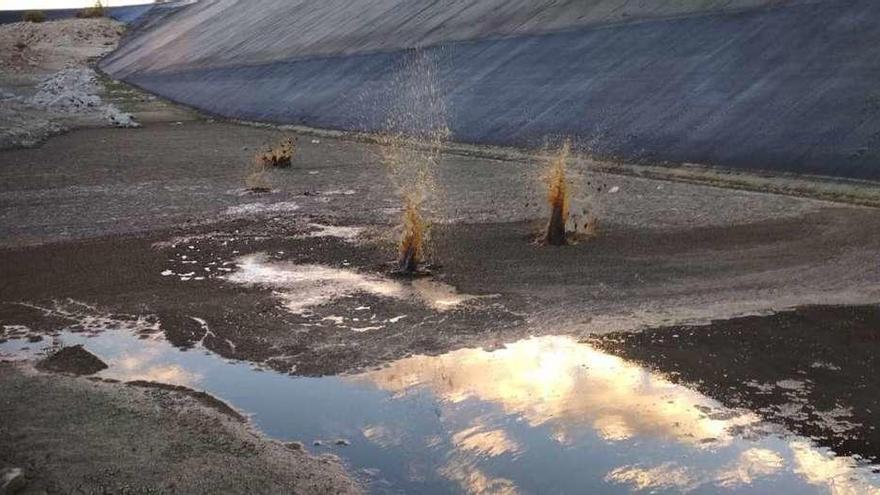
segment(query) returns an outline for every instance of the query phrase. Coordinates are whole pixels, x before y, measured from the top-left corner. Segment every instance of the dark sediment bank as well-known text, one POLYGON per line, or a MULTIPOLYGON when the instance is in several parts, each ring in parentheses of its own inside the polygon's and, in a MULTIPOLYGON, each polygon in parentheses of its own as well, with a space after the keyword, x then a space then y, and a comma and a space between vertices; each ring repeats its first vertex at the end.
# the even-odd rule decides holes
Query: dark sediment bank
POLYGON ((880 309, 876 306, 810 306, 768 316, 754 316, 715 321, 706 326, 676 326, 657 328, 635 333, 614 333, 590 338, 588 342, 599 348, 663 372, 676 381, 685 383, 731 407, 743 407, 757 412, 766 419, 783 424, 790 430, 811 438, 843 455, 855 454, 874 461, 880 460, 880 432, 876 428, 880 416, 880 384, 876 372, 880 350, 880 309))

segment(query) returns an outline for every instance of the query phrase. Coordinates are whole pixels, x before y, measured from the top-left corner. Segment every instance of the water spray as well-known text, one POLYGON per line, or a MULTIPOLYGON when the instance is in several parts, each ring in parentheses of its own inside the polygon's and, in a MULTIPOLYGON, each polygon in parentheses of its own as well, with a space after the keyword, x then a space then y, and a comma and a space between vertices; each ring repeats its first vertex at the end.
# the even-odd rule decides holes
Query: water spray
POLYGON ((391 180, 403 203, 403 213, 400 226, 401 232, 398 244, 396 269, 399 274, 414 275, 424 272, 430 238, 430 214, 438 199, 437 185, 434 177, 439 161, 442 148, 449 134, 445 119, 445 104, 434 79, 435 63, 429 56, 420 52, 413 52, 413 56, 395 78, 394 99, 386 122, 387 134, 383 137, 382 157, 391 180))
POLYGON ((399 243, 398 264, 398 271, 401 273, 415 273, 419 270, 419 266, 423 261, 423 250, 426 232, 426 228, 417 203, 412 198, 406 197, 403 222, 403 232, 399 243))
POLYGON ((555 157, 549 163, 547 176, 548 194, 548 200, 550 208, 550 217, 546 232, 545 242, 550 245, 561 246, 567 243, 566 231, 569 215, 569 194, 566 179, 566 166, 571 150, 570 142, 566 140, 555 157))

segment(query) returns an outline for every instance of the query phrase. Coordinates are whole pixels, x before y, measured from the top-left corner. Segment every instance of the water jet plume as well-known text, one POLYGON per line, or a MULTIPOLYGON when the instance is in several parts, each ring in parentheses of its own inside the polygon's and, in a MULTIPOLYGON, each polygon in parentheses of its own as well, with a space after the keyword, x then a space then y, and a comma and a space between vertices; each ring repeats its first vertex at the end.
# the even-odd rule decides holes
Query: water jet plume
POLYGON ((399 245, 398 266, 398 270, 402 273, 416 273, 423 260, 423 254, 426 226, 420 212, 417 201, 408 196, 405 200, 405 205, 403 221, 403 230, 399 245))
POLYGON ((590 214, 587 219, 583 226, 583 232, 585 236, 590 237, 596 237, 599 233, 599 220, 595 214, 590 214))
POLYGON ((569 215, 569 205, 568 190, 566 180, 566 166, 571 150, 570 141, 565 141, 557 154, 549 163, 547 178, 548 188, 548 200, 550 208, 550 217, 545 238, 546 244, 559 246, 567 244, 566 233, 566 226, 569 215))
POLYGON ((434 74, 436 69, 433 58, 417 51, 396 76, 393 100, 390 104, 381 148, 382 158, 392 184, 402 200, 403 212, 396 262, 398 273, 410 275, 418 274, 430 256, 430 222, 437 213, 439 198, 438 185, 435 177, 444 144, 449 135, 445 120, 446 111, 444 98, 436 83, 434 74))
POLYGON ((271 184, 267 176, 267 163, 257 157, 251 162, 248 174, 245 179, 248 192, 255 193, 265 193, 271 191, 271 184))
POLYGON ((295 138, 288 137, 283 139, 276 146, 270 146, 264 151, 257 153, 255 160, 262 163, 265 168, 271 167, 280 168, 288 168, 291 164, 296 148, 295 138))

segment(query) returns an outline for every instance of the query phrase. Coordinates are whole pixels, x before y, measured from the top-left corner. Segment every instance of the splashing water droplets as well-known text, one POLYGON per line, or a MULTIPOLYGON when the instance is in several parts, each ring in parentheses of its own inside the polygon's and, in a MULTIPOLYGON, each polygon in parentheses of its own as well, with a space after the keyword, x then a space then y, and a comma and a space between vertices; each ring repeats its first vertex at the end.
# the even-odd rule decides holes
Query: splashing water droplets
POLYGON ((398 259, 398 271, 405 273, 411 273, 418 270, 418 265, 423 259, 423 251, 426 228, 417 204, 408 197, 405 200, 406 204, 404 212, 403 225, 403 232, 400 241, 398 259))
POLYGON ((440 196, 435 176, 443 146, 450 133, 445 121, 446 111, 444 99, 437 86, 435 76, 436 65, 434 59, 419 51, 413 51, 412 57, 408 59, 395 78, 394 98, 386 122, 386 133, 382 140, 383 144, 382 157, 391 180, 403 203, 403 214, 400 228, 397 267, 401 273, 412 274, 418 272, 427 259, 430 246, 430 217, 437 208, 440 196))
POLYGON ((548 221, 541 229, 538 241, 546 245, 561 246, 580 242, 597 235, 603 199, 608 186, 598 181, 598 177, 590 171, 592 161, 589 157, 585 158, 574 151, 575 147, 569 139, 565 139, 555 150, 551 151, 550 144, 546 145, 542 160, 544 164, 539 177, 540 193, 546 197, 547 210, 542 213, 548 221))
POLYGON ((566 226, 569 216, 569 206, 568 187, 566 181, 566 166, 571 150, 570 141, 566 140, 555 157, 549 162, 547 174, 548 194, 547 198, 550 208, 550 220, 547 227, 545 242, 551 245, 566 245, 566 226))

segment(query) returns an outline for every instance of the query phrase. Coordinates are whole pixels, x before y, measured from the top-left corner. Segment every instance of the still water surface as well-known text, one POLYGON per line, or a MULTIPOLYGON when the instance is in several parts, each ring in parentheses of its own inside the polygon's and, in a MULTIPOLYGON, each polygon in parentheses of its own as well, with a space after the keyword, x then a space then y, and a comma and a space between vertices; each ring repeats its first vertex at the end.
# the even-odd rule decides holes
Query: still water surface
POLYGON ((63 332, 38 344, 14 339, 0 345, 0 355, 23 357, 46 351, 47 346, 81 344, 111 365, 101 376, 123 380, 144 379, 184 385, 209 392, 249 415, 254 424, 269 436, 283 441, 302 441, 312 453, 336 453, 374 493, 628 493, 634 491, 712 493, 880 493, 880 477, 854 459, 836 456, 804 439, 762 422, 753 412, 730 410, 693 390, 669 382, 661 376, 566 337, 529 338, 497 350, 465 349, 434 357, 414 356, 362 374, 316 378, 296 377, 259 369, 247 363, 228 361, 199 347, 182 352, 156 334, 143 340, 127 329, 88 333, 63 332))

